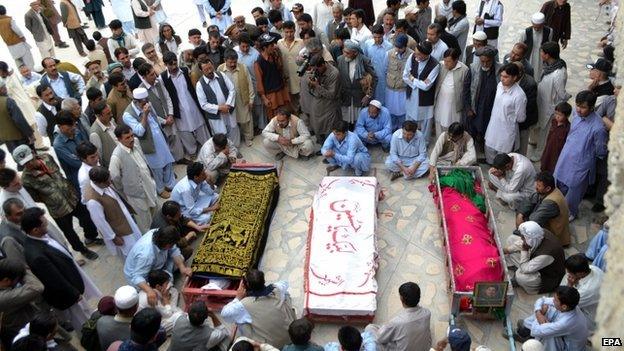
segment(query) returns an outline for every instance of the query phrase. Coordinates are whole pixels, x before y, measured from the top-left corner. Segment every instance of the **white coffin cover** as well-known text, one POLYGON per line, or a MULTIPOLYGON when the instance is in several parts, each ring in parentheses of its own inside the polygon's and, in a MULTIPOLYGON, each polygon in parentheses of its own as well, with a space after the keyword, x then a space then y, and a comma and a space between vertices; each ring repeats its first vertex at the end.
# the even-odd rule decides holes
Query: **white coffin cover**
POLYGON ((376 233, 377 180, 373 177, 324 177, 314 198, 312 213, 312 223, 308 236, 308 260, 306 264, 305 299, 305 308, 308 313, 319 315, 336 316, 350 315, 354 316, 373 315, 376 309, 376 294, 378 289, 375 274, 377 266, 376 233))

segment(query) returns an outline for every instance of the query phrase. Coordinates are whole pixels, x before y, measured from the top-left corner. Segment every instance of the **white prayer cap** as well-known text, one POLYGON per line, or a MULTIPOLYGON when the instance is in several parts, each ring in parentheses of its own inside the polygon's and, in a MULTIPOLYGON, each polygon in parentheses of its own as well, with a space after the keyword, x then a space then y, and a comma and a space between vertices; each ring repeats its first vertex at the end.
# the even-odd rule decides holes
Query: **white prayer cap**
POLYGON ((535 13, 534 13, 531 18, 531 22, 534 24, 543 24, 545 21, 545 16, 543 13, 539 12, 535 13))
POLYGON ((412 4, 404 8, 404 14, 406 15, 410 14, 415 13, 418 11, 418 8, 415 3, 412 4))
POLYGON ((119 288, 115 291, 114 298, 115 304, 118 309, 129 309, 138 304, 139 299, 137 290, 134 287, 126 285, 119 288))
POLYGON ((525 239, 526 243, 533 249, 537 248, 543 239, 544 237, 544 229, 537 223, 533 221, 528 221, 519 225, 518 229, 520 233, 525 239))
POLYGON ((487 34, 483 31, 477 31, 472 35, 472 39, 482 41, 486 41, 487 39, 487 34))
POLYGON ((381 109, 382 105, 380 101, 376 100, 371 100, 369 104, 370 105, 377 107, 375 108, 381 109))
POLYGON ((148 98, 148 93, 147 89, 140 87, 133 90, 133 97, 135 100, 139 100, 148 98))
POLYGON ((2 88, 6 86, 6 81, 5 79, 0 77, 0 88, 2 88))
POLYGON ((488 346, 482 345, 477 346, 474 351, 493 351, 488 346))
POLYGON ((528 340, 522 344, 521 350, 524 351, 543 351, 544 347, 541 342, 535 339, 530 339, 528 340))

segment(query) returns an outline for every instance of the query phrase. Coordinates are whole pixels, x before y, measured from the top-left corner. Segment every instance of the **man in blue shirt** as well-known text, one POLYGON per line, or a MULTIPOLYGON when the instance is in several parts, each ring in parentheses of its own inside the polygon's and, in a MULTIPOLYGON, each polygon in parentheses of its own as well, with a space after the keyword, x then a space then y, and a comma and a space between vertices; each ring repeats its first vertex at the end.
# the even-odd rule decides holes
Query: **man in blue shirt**
POLYGON ((353 350, 370 351, 376 351, 377 349, 375 336, 370 332, 366 331, 361 334, 355 327, 349 326, 342 326, 338 332, 338 342, 330 342, 324 346, 324 351, 343 351, 341 350, 349 351, 353 350))
POLYGON ((68 179, 80 194, 80 189, 78 179, 78 172, 82 164, 82 162, 77 155, 76 150, 77 145, 84 141, 88 141, 87 136, 83 135, 77 127, 75 121, 70 112, 62 110, 57 116, 56 120, 58 127, 58 131, 55 135, 53 146, 62 167, 68 179))
MULTIPOLYGON (((181 179, 175 186, 171 195, 171 199, 179 204, 183 215, 188 217, 196 223, 200 225, 209 223, 213 213, 219 208, 217 201, 219 196, 207 181, 208 177, 205 171, 204 166, 201 162, 194 162, 187 167, 187 176, 181 179)), ((216 180, 212 179, 209 181, 213 182, 216 180)))
POLYGON ((418 178, 426 174, 429 166, 429 162, 427 154, 425 137, 417 128, 417 122, 408 120, 403 123, 402 129, 393 132, 390 144, 390 153, 385 162, 386 167, 391 173, 391 182, 403 176, 406 179, 411 179, 418 178))
POLYGON ((326 139, 321 149, 321 153, 325 158, 324 162, 326 162, 330 165, 326 168, 328 175, 335 170, 339 168, 345 169, 349 168, 353 168, 356 176, 361 176, 364 172, 368 172, 370 165, 370 155, 367 149, 355 133, 348 131, 348 122, 340 120, 334 126, 333 131, 326 139))
POLYGON ((600 116, 594 111, 596 96, 591 92, 586 90, 578 93, 576 97, 576 109, 573 114, 570 130, 557 162, 554 173, 557 185, 566 198, 570 213, 569 221, 573 221, 577 217, 579 205, 589 184, 593 184, 595 180, 596 166, 596 160, 605 158, 607 154, 607 132, 600 116))
POLYGON ((133 246, 126 259, 124 267, 124 274, 126 279, 130 285, 137 287, 146 292, 148 298, 148 302, 151 306, 155 306, 157 301, 157 292, 149 286, 146 279, 150 271, 162 269, 168 273, 173 278, 173 270, 175 265, 183 275, 190 277, 192 273, 191 268, 185 266, 184 258, 180 251, 176 245, 180 235, 177 229, 173 226, 167 226, 159 229, 153 229, 143 235, 141 239, 133 246))
POLYGON ((362 109, 359 115, 355 128, 355 132, 363 143, 366 145, 372 145, 381 144, 384 151, 388 152, 390 144, 392 133, 391 117, 387 108, 382 106, 381 102, 377 100, 371 100, 367 109, 362 109))

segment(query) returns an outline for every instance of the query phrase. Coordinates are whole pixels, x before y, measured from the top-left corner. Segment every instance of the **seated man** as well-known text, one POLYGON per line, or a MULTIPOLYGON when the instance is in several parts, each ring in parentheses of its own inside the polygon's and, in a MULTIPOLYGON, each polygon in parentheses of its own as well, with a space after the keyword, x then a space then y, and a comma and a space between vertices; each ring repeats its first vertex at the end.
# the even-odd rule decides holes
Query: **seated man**
POLYGON ((161 269, 166 271, 170 277, 173 277, 174 264, 184 276, 189 276, 193 273, 190 268, 186 266, 182 255, 176 245, 180 236, 178 230, 172 226, 167 226, 159 229, 153 229, 144 234, 138 242, 132 248, 126 259, 124 267, 124 274, 126 279, 130 285, 137 287, 146 292, 149 305, 156 306, 157 298, 157 292, 147 284, 147 280, 148 274, 153 270, 161 269))
POLYGON ((442 133, 436 142, 430 156, 430 178, 435 175, 436 166, 468 166, 476 164, 476 153, 473 139, 465 130, 464 126, 458 122, 454 122, 449 126, 448 130, 442 133))
POLYGON ((374 335, 370 332, 366 331, 360 334, 360 333, 355 327, 349 326, 342 326, 338 332, 338 342, 330 342, 323 347, 325 351, 376 351, 376 341, 374 335))
POLYGON ((523 201, 519 202, 517 209, 516 222, 517 226, 526 221, 532 221, 536 222, 542 227, 553 233, 559 240, 564 247, 570 244, 569 218, 569 212, 567 203, 564 196, 561 192, 555 185, 555 180, 551 173, 545 171, 537 174, 535 181, 535 192, 523 201))
POLYGON ((210 183, 214 182, 214 179, 209 179, 202 163, 195 162, 187 166, 187 176, 181 179, 172 190, 171 199, 180 204, 181 208, 182 214, 190 218, 196 223, 201 225, 209 223, 213 213, 219 208, 218 200, 219 196, 215 191, 210 183))
POLYGON ((387 108, 382 106, 378 100, 371 100, 367 109, 362 109, 357 120, 355 128, 355 132, 363 143, 366 145, 374 145, 381 144, 382 148, 385 152, 388 152, 392 135, 391 117, 387 108))
POLYGON ((391 319, 388 323, 381 326, 371 324, 365 328, 375 335, 380 350, 399 350, 428 351, 432 344, 432 339, 430 325, 431 312, 426 308, 419 306, 421 292, 419 287, 416 283, 410 282, 406 282, 399 287, 399 294, 403 309, 398 315, 391 319))
POLYGON ((565 264, 566 273, 560 284, 575 288, 579 292, 580 298, 578 305, 579 308, 587 318, 588 322, 588 326, 592 331, 595 327, 595 318, 597 306, 600 298, 600 289, 604 274, 602 270, 594 265, 590 265, 587 257, 584 254, 580 253, 571 256, 566 259, 565 264))
POLYGON ((575 288, 567 286, 560 286, 556 288, 554 297, 542 297, 537 300, 534 305, 534 309, 535 313, 527 318, 518 322, 519 327, 513 338, 520 342, 524 342, 531 336, 544 344, 544 350, 585 350, 589 331, 587 324, 586 318, 577 306, 580 300, 579 292, 575 288))
POLYGON ((306 160, 313 154, 314 146, 308 128, 302 120, 296 116, 289 113, 283 108, 278 108, 275 115, 267 125, 262 132, 264 146, 270 153, 275 154, 276 160, 280 160, 287 155, 294 158, 301 156, 306 160))
POLYGON ((215 347, 221 350, 225 350, 230 342, 230 335, 226 326, 222 325, 219 319, 215 313, 208 309, 204 301, 195 301, 189 306, 188 314, 184 314, 178 317, 174 323, 170 341, 169 351, 184 350, 209 350, 215 347), (212 322, 212 326, 206 321, 209 316, 212 322))
POLYGON ((418 129, 416 122, 408 120, 403 122, 402 129, 395 131, 392 136, 390 148, 390 153, 385 162, 386 167, 391 173, 391 182, 403 176, 406 179, 411 179, 418 178, 426 174, 429 167, 426 146, 426 139, 418 129))
POLYGON ((590 241, 589 245, 585 253, 587 258, 592 261, 592 264, 598 267, 602 270, 606 272, 607 265, 605 257, 609 247, 608 242, 610 222, 608 219, 590 241))
POLYGON ((565 273, 565 254, 563 249, 557 238, 553 234, 539 226, 536 222, 529 221, 521 224, 518 228, 519 236, 515 235, 511 235, 507 241, 507 246, 502 250, 506 254, 507 262, 510 266, 517 268, 515 275, 515 282, 529 294, 545 293, 552 292, 559 284, 565 273))
POLYGON ((535 192, 534 185, 536 171, 531 161, 526 157, 520 154, 514 153, 505 154, 501 153, 496 155, 493 161, 493 167, 490 168, 488 173, 489 179, 488 185, 490 189, 496 192, 496 198, 508 206, 513 210, 517 207, 519 203, 535 192))
POLYGON ((232 141, 228 139, 225 134, 220 133, 215 135, 203 144, 196 161, 203 163, 206 167, 206 171, 211 178, 216 181, 225 176, 229 173, 231 165, 238 162, 237 158, 238 150, 232 141))
POLYGON ((117 340, 125 340, 130 338, 130 324, 137 311, 139 299, 137 290, 134 287, 126 285, 119 288, 115 291, 114 298, 114 302, 117 312, 115 316, 102 316, 97 320, 96 327, 98 338, 100 345, 100 350, 107 350, 112 343, 117 340))
POLYGON ((193 247, 189 244, 197 238, 197 233, 205 230, 209 228, 209 224, 198 225, 189 218, 184 216, 181 211, 181 205, 174 201, 166 201, 162 206, 161 210, 156 212, 151 223, 151 229, 158 229, 170 225, 176 227, 180 234, 180 240, 176 243, 186 261, 193 255, 193 247))
MULTIPOLYGON (((442 351, 446 350, 446 346, 448 345, 451 351, 469 351, 472 341, 470 336, 465 330, 458 328, 454 326, 450 326, 445 337, 441 339, 436 343, 435 347, 431 347, 429 351, 442 351)), ((488 348, 484 350, 480 347, 476 347, 475 351, 482 351, 491 350, 488 348)), ((524 349, 521 350, 525 351, 524 349)))
POLYGON ((314 328, 314 324, 309 320, 307 318, 303 317, 292 322, 289 327, 288 332, 292 343, 284 347, 281 351, 323 351, 323 348, 315 343, 311 342, 311 335, 314 328))
POLYGON ((155 308, 146 308, 136 313, 132 320, 130 327, 131 329, 130 338, 120 340, 119 338, 113 343, 111 345, 108 350, 112 351, 125 350, 158 350, 161 345, 166 341, 166 336, 160 325, 162 319, 160 313, 155 308))
POLYGON ((368 172, 370 165, 370 155, 367 149, 355 133, 349 131, 347 122, 341 120, 334 123, 333 131, 326 139, 321 149, 322 154, 329 165, 326 169, 328 175, 335 170, 339 168, 345 169, 350 168, 354 168, 356 176, 361 176, 364 172, 368 172))
POLYGON ((290 324, 296 317, 288 291, 288 283, 284 281, 276 282, 269 285, 265 285, 264 273, 255 269, 250 269, 241 281, 236 298, 223 307, 221 315, 225 322, 237 324, 241 335, 245 336, 262 343, 266 343, 280 349, 290 342, 288 330, 290 324))
MULTIPOLYGON (((161 327, 165 329, 167 336, 171 334, 175 320, 183 314, 183 312, 178 306, 179 294, 176 288, 171 285, 171 277, 164 270, 152 270, 147 277, 147 281, 151 289, 157 292, 157 302, 154 308, 160 313, 162 318, 161 323, 161 327)), ((146 291, 139 291, 139 304, 138 311, 150 307, 148 301, 146 291)))

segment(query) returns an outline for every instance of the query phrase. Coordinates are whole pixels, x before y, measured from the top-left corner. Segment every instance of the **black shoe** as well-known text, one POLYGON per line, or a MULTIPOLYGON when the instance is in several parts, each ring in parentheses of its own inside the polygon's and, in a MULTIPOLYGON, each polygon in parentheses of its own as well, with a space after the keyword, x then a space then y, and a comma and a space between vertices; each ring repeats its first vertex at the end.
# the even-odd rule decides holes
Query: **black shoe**
POLYGON ((68 44, 64 42, 59 42, 61 43, 55 44, 56 47, 61 48, 68 48, 69 46, 68 44))
POLYGON ((341 167, 337 165, 334 165, 326 167, 326 175, 329 176, 331 172, 332 172, 338 169, 339 168, 341 167))
POLYGON ((324 158, 322 161, 322 163, 327 164, 329 164, 329 161, 328 160, 324 158))
POLYGON ((605 210, 605 206, 601 204, 595 203, 591 209, 591 211, 596 213, 603 212, 605 210))
POLYGON ((390 180, 393 181, 401 177, 402 177, 402 176, 401 172, 393 172, 391 175, 390 180))
POLYGON ((322 156, 322 152, 320 150, 316 152, 315 155, 318 156, 322 156))
POLYGON ((275 159, 278 161, 281 160, 285 157, 285 153, 284 152, 280 152, 275 155, 275 159))
POLYGON ((99 256, 98 254, 93 251, 89 250, 90 249, 86 249, 80 252, 86 258, 90 260, 94 260, 98 258, 99 256))
POLYGON ((86 238, 85 239, 85 245, 89 247, 90 246, 99 246, 104 245, 104 243, 103 239, 99 238, 92 239, 86 238))

